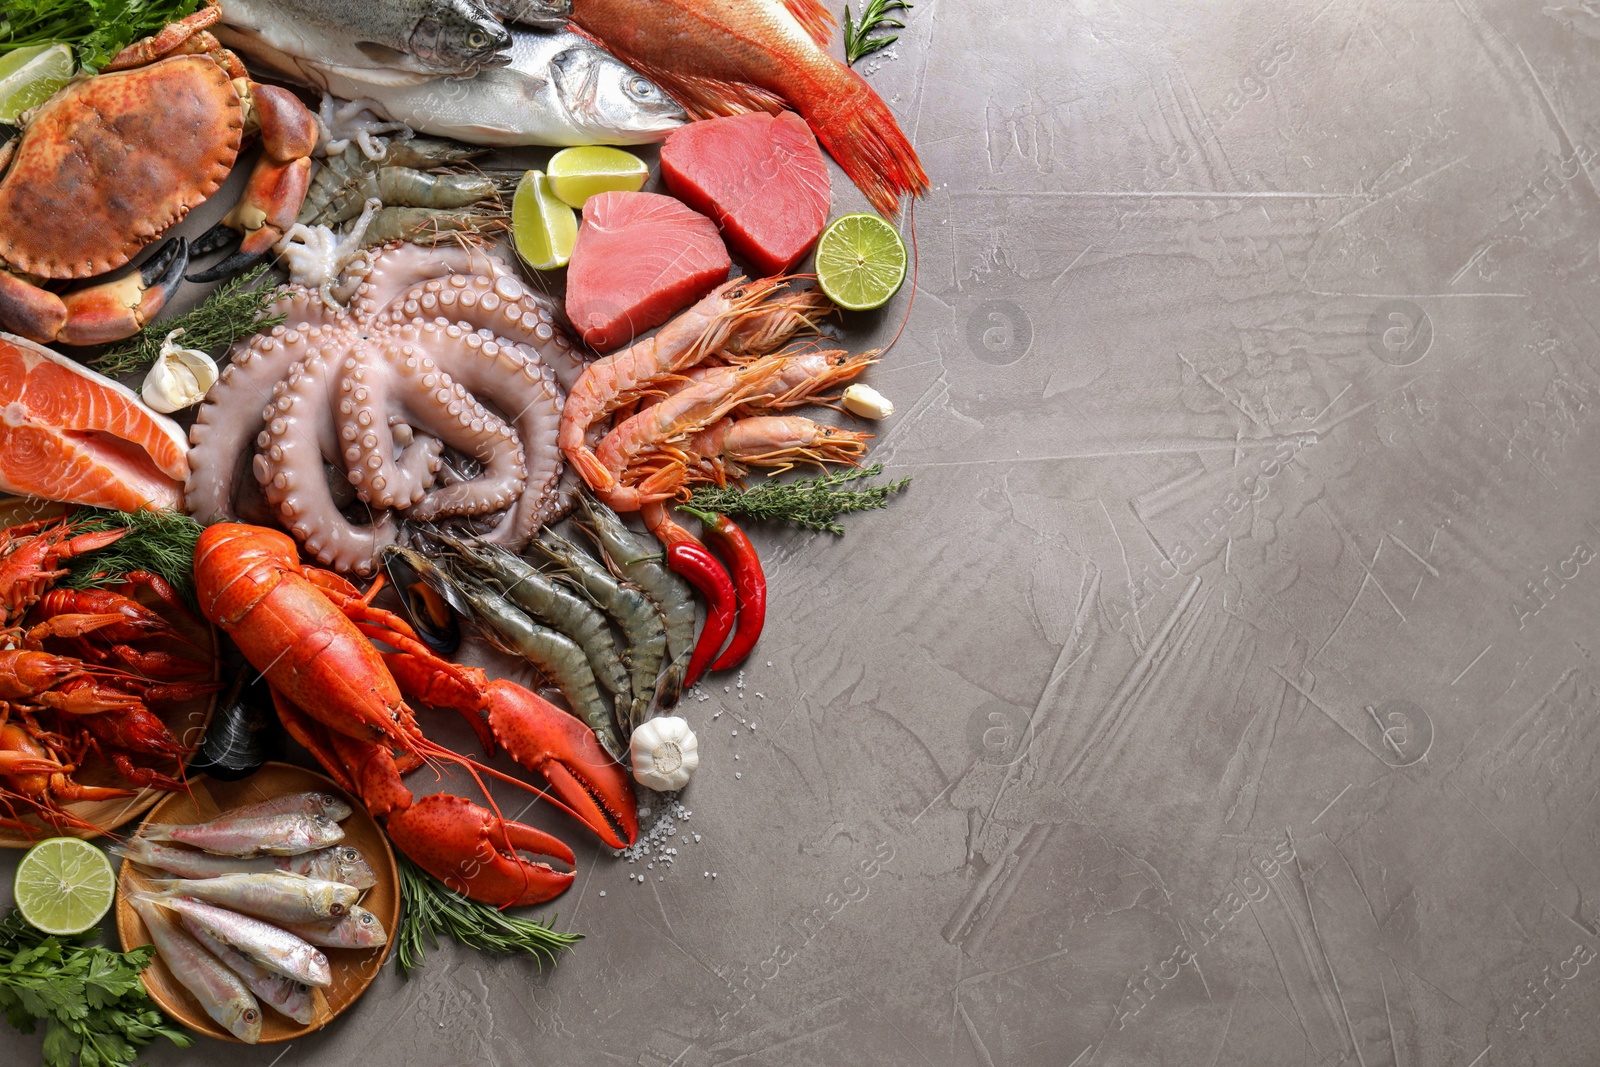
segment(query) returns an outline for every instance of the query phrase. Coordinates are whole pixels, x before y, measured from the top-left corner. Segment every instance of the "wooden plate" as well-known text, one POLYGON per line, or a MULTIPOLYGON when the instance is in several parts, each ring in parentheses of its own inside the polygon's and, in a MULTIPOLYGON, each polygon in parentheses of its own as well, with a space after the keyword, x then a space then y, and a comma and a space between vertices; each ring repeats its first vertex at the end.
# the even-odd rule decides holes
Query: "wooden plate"
MULTIPOLYGON (((110 831, 151 809, 167 792, 145 788, 132 797, 106 801, 81 801, 64 805, 65 810, 96 828, 79 830, 54 828, 31 814, 20 820, 40 830, 34 836, 18 830, 0 830, 0 848, 27 848, 42 838, 66 834, 88 838, 110 831)), ((214 714, 219 694, 212 694, 170 706, 160 715, 173 735, 186 744, 199 745, 214 714)), ((64 505, 13 498, 0 500, 0 527, 66 513, 64 505)), ((211 626, 181 618, 171 620, 175 627, 198 646, 200 655, 209 657, 212 663, 211 681, 219 678, 216 631, 211 626)), ((91 756, 72 777, 78 784, 119 787, 128 785, 110 764, 97 756, 91 756)), ((157 771, 174 778, 182 766, 176 759, 153 764, 157 771)), ((195 648, 173 640, 163 649, 195 658, 195 648)), ((134 598, 149 606, 157 606, 156 598, 143 591, 134 598)), ((145 648, 164 648, 160 643, 150 642, 145 648)))
MULTIPOLYGON (((378 883, 362 895, 361 905, 376 914, 391 938, 387 945, 374 949, 323 948, 331 964, 332 986, 313 990, 315 1014, 310 1024, 300 1024, 263 1004, 260 1044, 288 1041, 322 1028, 353 1004, 373 981, 385 961, 397 931, 401 903, 398 869, 387 838, 362 805, 323 775, 285 763, 268 763, 251 777, 235 782, 220 782, 203 776, 193 779, 192 796, 170 793, 151 811, 145 822, 188 824, 207 821, 234 808, 279 795, 321 789, 344 798, 354 811, 344 822, 344 843, 360 850, 374 870, 378 883)), ((214 1022, 157 956, 142 978, 153 999, 167 1013, 194 1032, 237 1044, 237 1038, 214 1022)), ((118 932, 124 951, 152 942, 144 922, 129 902, 129 894, 149 887, 146 877, 133 864, 124 862, 120 867, 116 915, 118 932)))

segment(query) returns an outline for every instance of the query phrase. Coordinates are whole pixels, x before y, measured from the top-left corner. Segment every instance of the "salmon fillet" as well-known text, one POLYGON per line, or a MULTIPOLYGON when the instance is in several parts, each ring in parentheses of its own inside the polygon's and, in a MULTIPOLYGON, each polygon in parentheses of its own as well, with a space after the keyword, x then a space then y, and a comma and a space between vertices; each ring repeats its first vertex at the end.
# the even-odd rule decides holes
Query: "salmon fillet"
POLYGON ((178 424, 147 409, 130 390, 50 350, 20 337, 0 332, 0 489, 57 501, 125 510, 180 508, 182 480, 187 476, 187 441, 178 424))

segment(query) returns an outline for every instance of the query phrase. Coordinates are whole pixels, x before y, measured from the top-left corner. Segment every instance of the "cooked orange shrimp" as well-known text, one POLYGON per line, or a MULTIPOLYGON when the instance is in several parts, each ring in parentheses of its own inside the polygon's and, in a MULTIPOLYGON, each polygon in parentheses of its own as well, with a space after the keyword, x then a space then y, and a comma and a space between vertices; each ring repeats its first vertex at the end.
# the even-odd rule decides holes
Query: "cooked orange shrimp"
POLYGON ((828 426, 800 416, 756 416, 742 419, 722 419, 689 439, 683 450, 700 461, 687 475, 686 480, 724 482, 726 478, 743 476, 745 466, 774 467, 778 473, 802 462, 857 464, 866 451, 866 443, 874 435, 828 426))
POLYGON ((664 464, 636 485, 628 485, 627 470, 641 456, 674 451, 673 447, 725 416, 733 408, 765 393, 780 376, 784 365, 783 357, 768 357, 750 363, 709 369, 693 383, 633 416, 606 435, 596 450, 596 459, 613 476, 613 486, 604 490, 596 488, 596 494, 616 511, 637 511, 645 503, 667 499, 683 478, 683 462, 664 464))
POLYGON ((750 281, 740 277, 725 284, 662 327, 653 336, 589 364, 568 395, 559 429, 558 445, 578 473, 596 492, 612 489, 616 478, 600 463, 585 438, 589 428, 608 413, 654 388, 661 381, 695 366, 716 352, 738 357, 762 356, 777 349, 801 330, 813 327, 831 309, 828 300, 815 290, 777 293, 789 279, 773 278, 750 281))

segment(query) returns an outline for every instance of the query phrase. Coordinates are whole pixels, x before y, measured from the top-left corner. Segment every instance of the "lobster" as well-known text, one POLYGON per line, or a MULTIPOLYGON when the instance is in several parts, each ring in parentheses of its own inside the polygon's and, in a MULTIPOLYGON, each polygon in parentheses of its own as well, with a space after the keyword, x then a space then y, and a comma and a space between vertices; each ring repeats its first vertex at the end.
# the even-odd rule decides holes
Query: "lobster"
POLYGON ((547 796, 614 848, 628 846, 639 836, 631 782, 581 721, 514 683, 441 659, 422 642, 405 620, 372 604, 383 583, 381 575, 364 594, 336 573, 301 564, 295 541, 278 531, 231 522, 206 528, 194 554, 196 587, 202 613, 233 639, 245 657, 268 681, 280 720, 292 737, 314 755, 334 780, 361 800, 404 854, 445 884, 472 899, 502 907, 540 903, 558 896, 576 875, 524 857, 525 852, 573 864, 575 854, 561 839, 531 826, 502 818, 499 812, 447 793, 415 797, 402 777, 431 759, 447 760, 547 796), (459 712, 472 724, 489 754, 497 743, 522 766, 542 774, 555 796, 444 748, 423 735, 407 699, 459 712))

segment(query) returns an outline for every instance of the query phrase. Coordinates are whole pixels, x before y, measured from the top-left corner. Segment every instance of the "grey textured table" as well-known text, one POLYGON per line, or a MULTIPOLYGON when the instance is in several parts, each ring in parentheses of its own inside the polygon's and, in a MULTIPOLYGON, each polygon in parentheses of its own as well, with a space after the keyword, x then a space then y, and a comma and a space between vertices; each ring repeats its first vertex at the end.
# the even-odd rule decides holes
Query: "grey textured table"
MULTIPOLYGON (((872 380, 898 404, 874 454, 916 483, 892 510, 855 519, 845 538, 764 535, 774 617, 744 680, 687 705, 706 754, 667 870, 580 845, 580 880, 555 910, 588 938, 553 971, 444 948, 408 983, 387 972, 351 1014, 290 1047, 155 1049, 148 1062, 268 1064, 1007 1065, 1586 1065, 1600 1062, 1600 860, 1595 857, 1600 729, 1595 622, 1600 616, 1600 317, 1595 288, 1600 235, 1600 13, 1592 2, 1197 3, 921 0, 891 57, 864 65, 916 141, 936 186, 916 212, 921 268, 911 325, 872 380)), ((861 345, 890 336, 910 292, 856 333, 861 345)), ((30 1062, 37 1046, 3 1031, 0 1061, 30 1062)))

